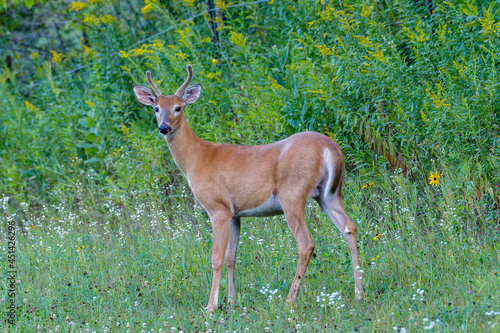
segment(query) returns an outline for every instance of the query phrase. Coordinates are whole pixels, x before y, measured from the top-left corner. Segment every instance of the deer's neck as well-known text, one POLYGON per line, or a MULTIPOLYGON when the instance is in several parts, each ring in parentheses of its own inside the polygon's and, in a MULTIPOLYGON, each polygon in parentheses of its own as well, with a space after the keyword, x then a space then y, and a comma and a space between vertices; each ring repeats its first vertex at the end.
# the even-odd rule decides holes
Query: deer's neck
POLYGON ((165 137, 165 139, 176 164, 181 170, 185 176, 189 179, 189 175, 207 150, 207 147, 210 143, 198 138, 190 128, 184 116, 180 120, 180 126, 170 135, 172 136, 165 137))

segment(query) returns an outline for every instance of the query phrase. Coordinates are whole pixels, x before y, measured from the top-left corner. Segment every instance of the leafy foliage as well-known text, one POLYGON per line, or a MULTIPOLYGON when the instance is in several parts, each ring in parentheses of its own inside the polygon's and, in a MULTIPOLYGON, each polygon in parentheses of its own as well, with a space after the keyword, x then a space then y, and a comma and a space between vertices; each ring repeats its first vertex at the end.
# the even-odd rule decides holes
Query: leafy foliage
MULTIPOLYGON (((30 33, 34 37, 48 30, 48 38, 35 40, 25 49, 28 32, 20 41, 10 36, 21 26, 13 21, 4 21, 4 41, 14 47, 3 50, 4 68, 0 87, 6 111, 2 114, 3 173, 7 175, 2 192, 11 195, 39 195, 59 183, 75 168, 94 168, 105 182, 121 177, 113 171, 112 158, 120 148, 131 155, 128 163, 136 163, 134 148, 128 147, 120 129, 133 125, 134 135, 153 131, 151 117, 132 98, 130 83, 144 83, 144 71, 149 68, 165 93, 172 92, 183 79, 185 63, 192 63, 196 71, 195 80, 204 86, 203 100, 189 110, 189 119, 196 132, 206 140, 251 144, 270 142, 302 130, 313 130, 326 133, 341 142, 351 169, 387 163, 394 168, 408 168, 413 181, 418 181, 434 169, 459 171, 461 180, 457 186, 467 183, 481 194, 488 193, 498 200, 498 109, 496 61, 498 46, 495 36, 498 29, 494 2, 482 11, 475 5, 445 2, 431 9, 412 3, 345 3, 341 6, 305 1, 292 4, 266 3, 238 6, 220 3, 214 19, 215 33, 205 23, 206 4, 179 1, 165 5, 153 0, 144 4, 91 1, 66 3, 38 3, 28 11, 33 19, 52 9, 54 18, 66 20, 64 28, 46 23, 30 33)), ((20 4, 7 7, 6 18, 26 9, 20 4)), ((141 143, 137 147, 158 145, 158 140, 141 143)))

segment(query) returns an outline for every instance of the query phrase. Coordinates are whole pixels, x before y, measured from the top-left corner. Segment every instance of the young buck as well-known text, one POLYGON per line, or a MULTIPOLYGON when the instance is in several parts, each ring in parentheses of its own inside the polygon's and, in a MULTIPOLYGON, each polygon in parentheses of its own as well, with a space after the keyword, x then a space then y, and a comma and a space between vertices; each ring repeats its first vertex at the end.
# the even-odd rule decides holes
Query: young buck
POLYGON ((164 137, 176 164, 184 174, 196 199, 210 216, 213 229, 213 248, 212 257, 213 279, 207 310, 210 314, 216 310, 223 263, 228 267, 228 291, 229 301, 234 303, 236 299, 234 269, 240 231, 240 217, 258 217, 284 214, 289 227, 298 245, 298 267, 287 298, 287 303, 295 303, 301 283, 315 246, 309 233, 305 219, 305 206, 309 198, 315 199, 326 214, 343 233, 351 252, 353 265, 355 285, 355 295, 357 299, 364 299, 358 256, 356 226, 344 211, 341 192, 344 170, 344 162, 340 147, 327 136, 314 132, 299 133, 281 141, 262 146, 245 146, 229 144, 216 144, 204 141, 196 136, 187 123, 183 110, 199 98, 202 88, 200 84, 187 87, 192 78, 192 66, 187 65, 188 77, 174 95, 164 96, 152 81, 150 71, 145 72, 147 79, 154 92, 143 86, 134 85, 133 89, 137 99, 143 104, 152 106, 155 111, 159 131, 164 137))

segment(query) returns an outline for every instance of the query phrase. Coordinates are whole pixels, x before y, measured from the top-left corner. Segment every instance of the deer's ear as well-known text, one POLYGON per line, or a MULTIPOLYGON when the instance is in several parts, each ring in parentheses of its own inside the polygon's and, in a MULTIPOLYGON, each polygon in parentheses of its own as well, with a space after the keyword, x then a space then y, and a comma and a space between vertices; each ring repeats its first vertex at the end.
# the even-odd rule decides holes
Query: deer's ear
POLYGON ((142 86, 136 85, 133 86, 134 93, 139 102, 140 102, 145 105, 154 105, 156 100, 156 96, 152 93, 150 89, 142 86))
POLYGON ((186 89, 184 94, 183 97, 185 103, 187 104, 191 104, 195 102, 199 98, 201 94, 202 88, 201 84, 196 84, 192 86, 191 86, 186 89))

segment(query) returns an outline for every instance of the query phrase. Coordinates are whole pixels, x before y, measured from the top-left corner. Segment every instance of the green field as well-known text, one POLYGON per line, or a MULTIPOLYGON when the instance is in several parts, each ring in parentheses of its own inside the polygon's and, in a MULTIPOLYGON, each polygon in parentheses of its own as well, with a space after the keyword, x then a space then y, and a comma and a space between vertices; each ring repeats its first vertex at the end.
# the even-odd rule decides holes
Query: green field
POLYGON ((0 1, 0 218, 2 222, 0 261, 0 332, 265 332, 376 331, 385 332, 500 332, 500 37, 500 4, 487 1, 286 1, 98 0, 86 1, 0 1), (154 111, 135 101, 132 84, 147 85, 145 73, 148 69, 164 94, 173 94, 186 77, 186 64, 193 64, 194 82, 203 84, 202 97, 184 112, 193 131, 206 141, 252 145, 274 142, 301 131, 318 131, 337 141, 345 154, 346 170, 343 192, 345 209, 358 228, 358 242, 366 301, 355 301, 350 251, 341 233, 313 201, 307 206, 306 219, 316 246, 295 306, 284 303, 297 265, 297 245, 283 217, 243 219, 236 269, 236 306, 227 301, 227 273, 224 267, 219 298, 220 307, 213 316, 205 313, 211 282, 212 227, 208 216, 196 202, 157 128, 154 111))

